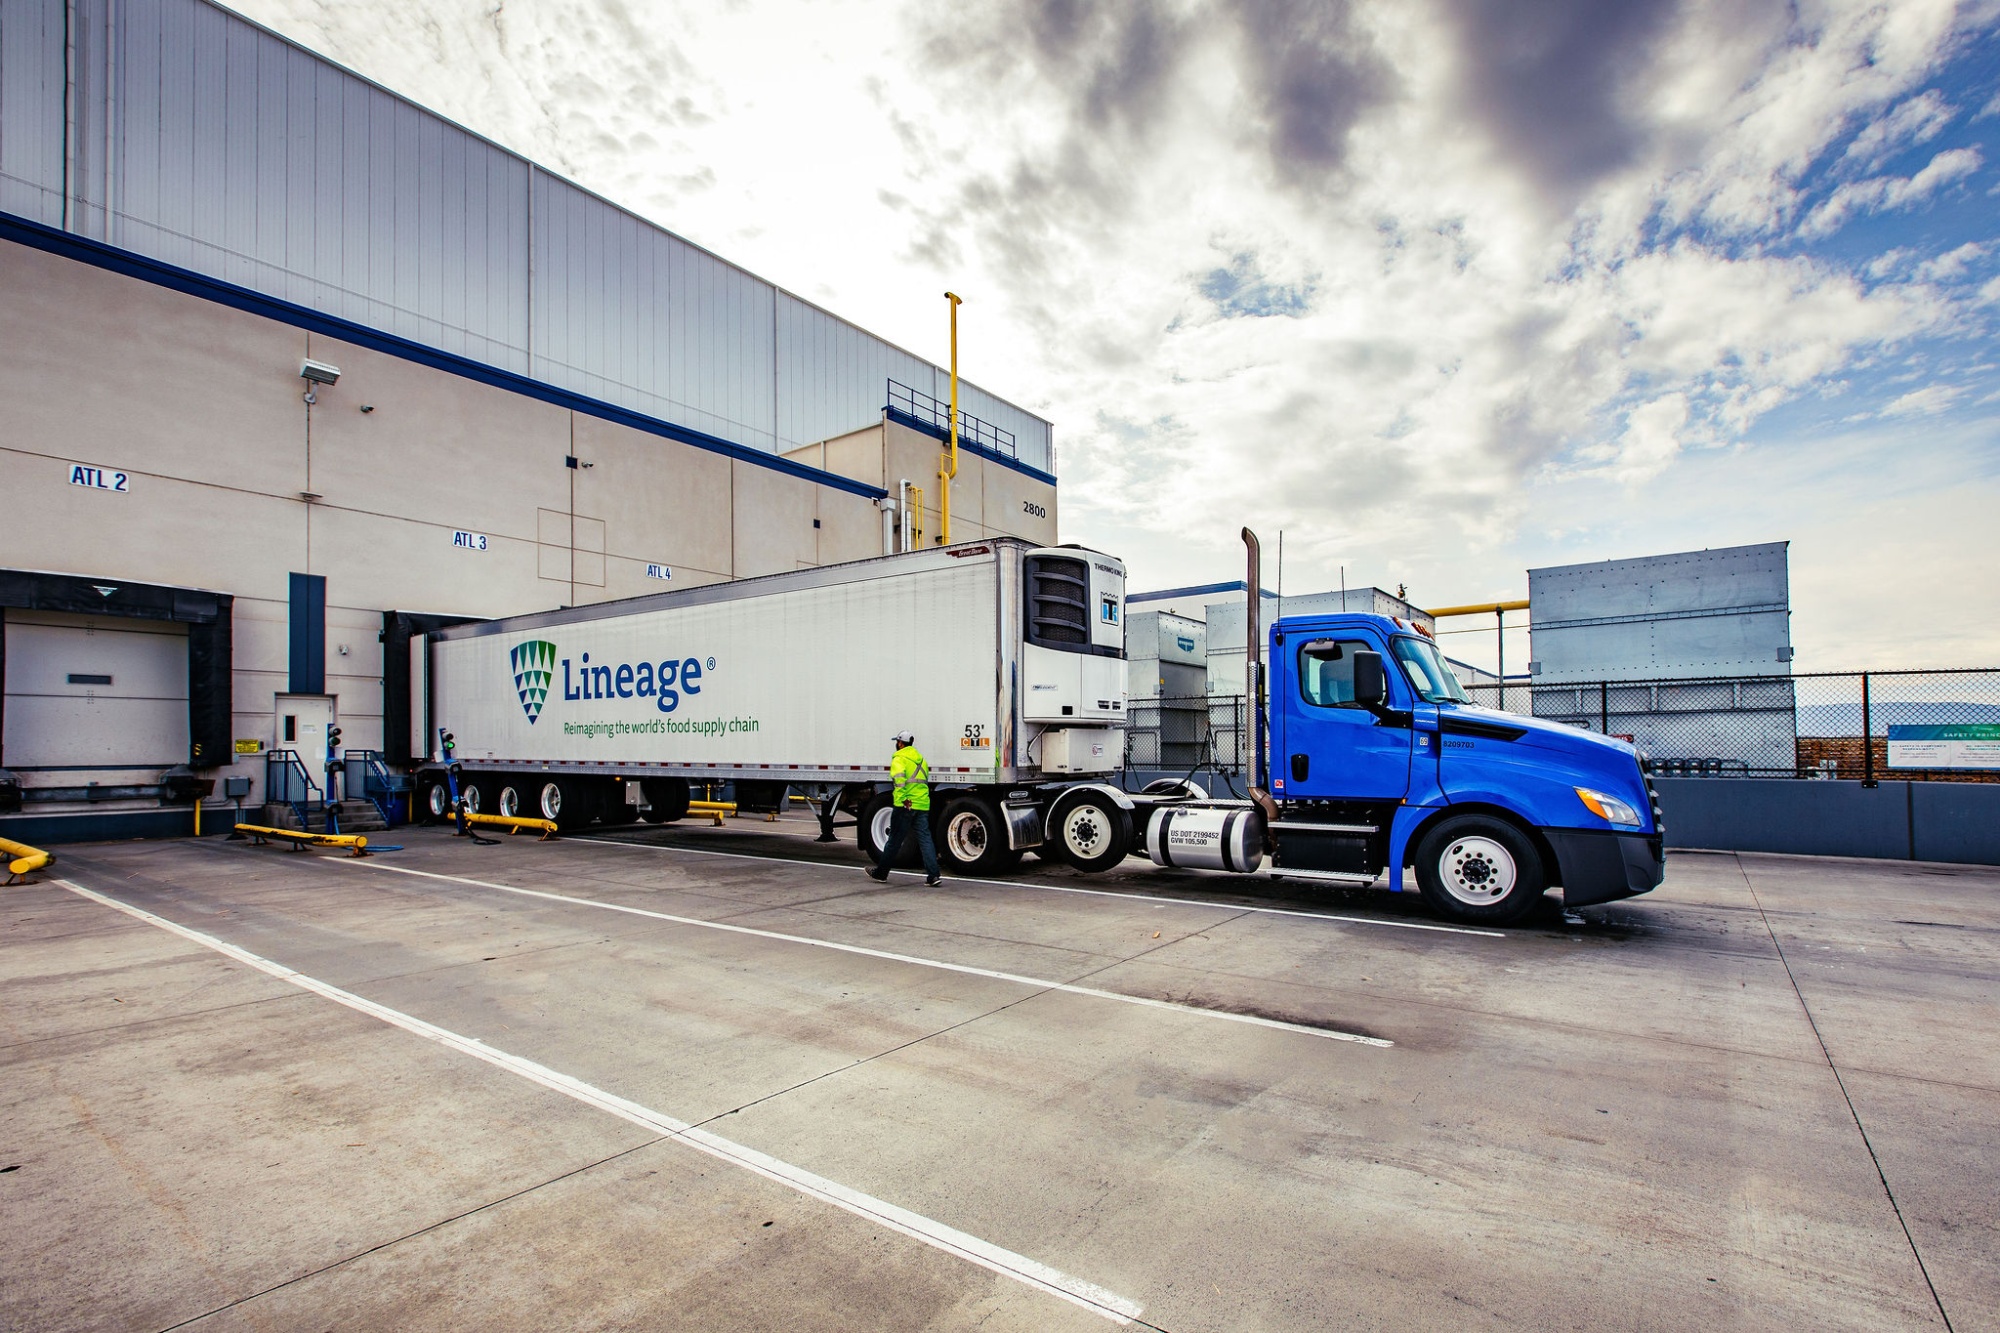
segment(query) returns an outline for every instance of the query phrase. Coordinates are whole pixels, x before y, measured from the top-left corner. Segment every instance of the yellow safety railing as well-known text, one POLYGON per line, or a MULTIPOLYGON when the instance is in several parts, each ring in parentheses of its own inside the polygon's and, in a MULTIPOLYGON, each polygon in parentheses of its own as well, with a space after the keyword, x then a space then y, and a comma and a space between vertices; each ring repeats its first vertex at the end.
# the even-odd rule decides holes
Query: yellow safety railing
POLYGON ((737 804, 729 802, 690 801, 688 809, 690 814, 699 814, 712 816, 715 826, 722 826, 725 815, 734 816, 737 810, 737 804))
POLYGON ((555 821, 537 818, 476 813, 469 813, 464 816, 469 825, 507 828, 512 835, 525 831, 540 831, 543 835, 541 841, 554 841, 559 827, 555 821))
POLYGON ((27 874, 55 863, 55 856, 50 852, 0 837, 0 852, 8 858, 9 883, 17 883, 27 874))
POLYGON ((236 833, 247 835, 256 843, 261 844, 273 839, 288 843, 296 850, 308 847, 331 847, 348 849, 355 856, 366 856, 367 838, 363 835, 327 834, 239 823, 234 826, 236 833))

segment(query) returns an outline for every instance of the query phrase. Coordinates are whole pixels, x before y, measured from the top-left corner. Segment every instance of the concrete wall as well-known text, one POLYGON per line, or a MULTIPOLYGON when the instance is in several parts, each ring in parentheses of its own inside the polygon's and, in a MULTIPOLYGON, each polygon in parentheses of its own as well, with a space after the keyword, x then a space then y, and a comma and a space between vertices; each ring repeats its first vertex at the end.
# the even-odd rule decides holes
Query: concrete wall
MULTIPOLYGON (((882 554, 881 517, 869 496, 689 444, 32 247, 0 240, 0 455, 11 517, 0 529, 0 566, 234 594, 234 738, 275 743, 274 694, 288 689, 289 573, 323 574, 327 580, 326 679, 348 747, 381 746, 384 609, 491 618, 882 554), (342 376, 308 409, 298 368, 305 357, 338 365, 342 376), (125 494, 69 484, 72 463, 127 472, 125 494), (456 531, 482 534, 484 550, 454 546, 456 531), (647 576, 648 563, 671 568, 670 582, 647 576)), ((967 453, 956 493, 955 538, 1006 532, 1054 542, 1054 488, 1017 473, 988 484, 999 465, 967 453), (1017 524, 985 502, 1023 484, 1038 487, 1048 518, 1017 524)), ((840 470, 876 485, 895 468, 929 478, 936 468, 936 441, 877 422, 838 449, 840 470)), ((214 774, 249 774, 260 792, 264 765, 259 757, 214 774)))
MULTIPOLYGON (((900 497, 900 481, 907 480, 922 491, 921 516, 924 545, 935 545, 941 533, 940 481, 938 475, 942 446, 934 436, 888 420, 787 453, 785 458, 885 489, 893 499, 900 497)), ((961 447, 958 475, 952 486, 952 539, 954 543, 1001 535, 1018 536, 1047 546, 1057 543, 1057 498, 1055 485, 961 447)))
POLYGON ((1656 778, 1670 848, 1755 851, 2000 865, 2000 785, 1886 781, 1872 789, 1852 781, 1656 778))

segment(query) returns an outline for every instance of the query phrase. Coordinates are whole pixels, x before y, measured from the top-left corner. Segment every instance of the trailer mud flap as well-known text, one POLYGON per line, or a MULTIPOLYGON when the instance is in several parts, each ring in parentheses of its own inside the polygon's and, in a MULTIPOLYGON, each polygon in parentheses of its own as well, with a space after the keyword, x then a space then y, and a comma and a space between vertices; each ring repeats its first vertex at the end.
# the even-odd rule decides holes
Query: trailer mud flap
POLYGON ((1010 848, 1017 851, 1041 847, 1046 839, 1046 829, 1043 809, 1039 805, 1006 805, 1001 808, 1006 821, 1010 848))

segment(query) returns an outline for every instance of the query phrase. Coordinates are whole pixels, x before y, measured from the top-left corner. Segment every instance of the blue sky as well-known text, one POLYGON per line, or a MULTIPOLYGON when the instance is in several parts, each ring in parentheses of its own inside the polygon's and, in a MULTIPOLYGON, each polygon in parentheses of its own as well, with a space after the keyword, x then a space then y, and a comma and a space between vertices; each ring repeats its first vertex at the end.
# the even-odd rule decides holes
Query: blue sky
POLYGON ((1243 524, 1285 539, 1288 592, 1373 581, 1433 605, 1525 594, 1527 567, 1777 539, 1790 541, 1799 667, 2000 664, 2000 593, 1989 530, 2000 501, 2000 234, 2000 2, 1985 0, 1209 0, 1008 0, 948 7, 880 0, 580 0, 529 7, 456 0, 242 0, 244 12, 901 344, 943 358, 946 287, 966 295, 960 335, 967 374, 1056 423, 1063 536, 1124 555, 1140 587, 1237 577, 1243 524))

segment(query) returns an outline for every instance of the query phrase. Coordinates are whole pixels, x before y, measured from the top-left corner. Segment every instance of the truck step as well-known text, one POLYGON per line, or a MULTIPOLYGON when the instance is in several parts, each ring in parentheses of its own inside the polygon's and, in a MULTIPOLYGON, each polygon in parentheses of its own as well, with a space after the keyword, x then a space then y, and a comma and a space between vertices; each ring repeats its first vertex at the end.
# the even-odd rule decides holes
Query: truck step
POLYGON ((1281 821, 1271 822, 1268 826, 1271 830, 1348 835, 1372 835, 1379 831, 1377 826, 1354 824, 1325 823, 1302 821, 1281 821))
POLYGON ((1374 883, 1378 876, 1371 874, 1274 867, 1271 872, 1272 878, 1308 880, 1333 883, 1355 887, 1363 887, 1374 883))

